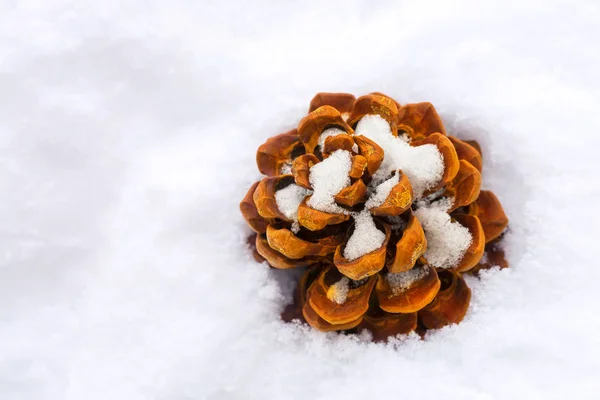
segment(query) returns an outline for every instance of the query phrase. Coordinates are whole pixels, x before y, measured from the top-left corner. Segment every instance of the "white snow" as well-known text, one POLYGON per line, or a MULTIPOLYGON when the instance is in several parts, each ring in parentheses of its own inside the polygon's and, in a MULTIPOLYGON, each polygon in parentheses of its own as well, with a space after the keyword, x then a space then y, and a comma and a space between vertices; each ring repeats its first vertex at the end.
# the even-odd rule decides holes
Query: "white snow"
POLYGON ((396 173, 391 177, 375 187, 375 191, 368 199, 365 204, 365 209, 371 209, 382 205, 389 195, 394 186, 399 183, 400 178, 400 174, 396 173))
POLYGON ((396 273, 389 273, 386 275, 386 279, 394 295, 401 293, 410 288, 413 283, 419 280, 425 276, 429 273, 429 268, 416 267, 407 271, 396 273))
POLYGON ((283 175, 292 174, 292 164, 288 162, 282 165, 280 169, 280 174, 285 174, 283 175))
POLYGON ((349 173, 351 169, 351 152, 343 150, 336 150, 327 158, 311 167, 309 175, 309 181, 313 190, 313 194, 307 202, 307 205, 317 210, 332 213, 345 214, 349 213, 344 209, 336 204, 334 198, 342 189, 350 185, 350 180, 349 173))
POLYGON ((279 210, 289 219, 293 221, 292 229, 296 234, 299 230, 298 219, 297 220, 298 208, 305 197, 309 195, 311 191, 295 184, 291 184, 286 187, 275 192, 276 203, 279 210))
POLYGON ((382 181, 388 177, 392 171, 400 169, 407 175, 412 186, 415 200, 420 199, 425 190, 429 189, 439 182, 444 172, 444 166, 442 156, 435 145, 429 144, 414 147, 409 145, 402 137, 393 136, 388 122, 380 116, 372 114, 364 116, 358 123, 355 131, 355 135, 362 135, 369 138, 378 144, 384 151, 384 159, 379 169, 374 175, 374 181, 382 181))
POLYGON ((0 398, 8 400, 277 399, 386 399, 398 396, 414 399, 593 399, 600 391, 598 227, 600 100, 599 10, 597 2, 522 1, 388 2, 340 1, 296 4, 292 2, 92 1, 2 1, 0 21, 0 398), (268 137, 294 128, 317 91, 347 91, 359 96, 379 89, 402 103, 431 101, 440 113, 450 134, 478 140, 483 149, 483 185, 497 194, 511 222, 504 246, 511 267, 482 273, 482 279, 467 279, 474 295, 464 322, 428 335, 424 342, 413 336, 384 345, 365 342, 364 336, 325 334, 280 321, 279 314, 294 291, 285 271, 275 271, 255 262, 245 245, 248 230, 237 207, 251 184, 261 178, 255 166, 255 151, 268 137))
POLYGON ((421 224, 423 228, 427 241, 427 249, 424 256, 431 265, 441 268, 451 268, 457 265, 472 242, 472 236, 468 229, 457 222, 452 222, 450 216, 447 212, 451 205, 452 199, 445 198, 435 203, 428 204, 424 202, 419 203, 415 215, 421 224))
POLYGON ((344 276, 338 281, 332 285, 330 287, 327 292, 328 299, 338 304, 342 304, 346 301, 349 289, 350 279, 344 276))
POLYGON ((379 230, 376 226, 370 211, 365 209, 359 213, 353 213, 352 215, 354 222, 354 231, 346 243, 343 254, 344 257, 350 261, 354 260, 381 247, 385 239, 385 233, 379 230))

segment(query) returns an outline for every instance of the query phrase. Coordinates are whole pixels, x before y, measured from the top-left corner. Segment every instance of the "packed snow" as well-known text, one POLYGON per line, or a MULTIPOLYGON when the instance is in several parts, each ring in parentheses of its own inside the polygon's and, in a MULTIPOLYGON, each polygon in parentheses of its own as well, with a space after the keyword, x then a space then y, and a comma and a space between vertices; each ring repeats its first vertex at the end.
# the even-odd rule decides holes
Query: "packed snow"
POLYGON ((600 12, 597 2, 521 1, 394 2, 340 1, 297 4, 289 2, 95 1, 4 1, 0 7, 0 299, 0 398, 9 400, 284 399, 386 399, 400 396, 413 399, 594 399, 600 391, 600 349, 598 211, 600 70, 600 12), (245 243, 250 232, 237 208, 251 184, 261 178, 255 166, 255 149, 269 137, 293 129, 305 114, 312 96, 319 91, 343 91, 359 95, 380 90, 402 103, 432 101, 451 135, 479 141, 483 149, 483 185, 497 194, 511 222, 504 244, 510 268, 482 273, 481 279, 468 278, 473 300, 463 323, 430 333, 423 342, 413 335, 385 344, 369 343, 367 335, 326 334, 280 320, 279 314, 294 295, 288 271, 277 271, 255 261, 245 243))
POLYGON ((327 158, 311 167, 309 174, 309 181, 314 192, 307 202, 307 205, 317 210, 330 213, 347 214, 348 211, 336 204, 334 198, 342 189, 350 185, 350 180, 349 173, 351 169, 352 160, 352 156, 350 152, 345 150, 337 150, 332 153, 327 158))
POLYGON ((426 204, 420 203, 414 213, 422 226, 427 240, 427 248, 424 256, 431 265, 441 268, 452 268, 458 264, 471 244, 473 239, 469 230, 456 221, 452 221, 448 211, 452 204, 452 200, 448 197, 431 204, 426 204))
POLYGON ((374 181, 379 182, 383 181, 394 171, 400 169, 407 175, 412 186, 415 199, 420 199, 424 192, 437 184, 442 177, 444 170, 444 164, 441 154, 435 145, 429 144, 413 147, 401 136, 393 136, 389 123, 379 115, 367 115, 359 120, 354 134, 367 137, 379 145, 384 151, 384 159, 380 167, 373 177, 374 181))
POLYGON ((343 256, 350 261, 352 261, 381 247, 385 239, 385 233, 378 229, 372 216, 369 210, 366 209, 358 213, 353 213, 354 229, 352 234, 348 239, 345 245, 343 256))

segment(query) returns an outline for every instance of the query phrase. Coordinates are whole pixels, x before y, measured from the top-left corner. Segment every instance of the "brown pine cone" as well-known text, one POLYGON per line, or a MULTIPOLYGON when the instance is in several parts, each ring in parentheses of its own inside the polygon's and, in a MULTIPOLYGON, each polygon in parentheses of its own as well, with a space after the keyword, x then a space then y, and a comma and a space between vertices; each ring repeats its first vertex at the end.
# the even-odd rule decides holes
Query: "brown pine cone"
POLYGON ((481 191, 482 156, 478 144, 447 135, 441 120, 431 103, 401 104, 379 92, 356 98, 350 94, 320 93, 311 102, 308 115, 300 121, 297 129, 272 137, 258 148, 257 167, 266 177, 252 186, 240 204, 241 211, 248 224, 256 233, 255 249, 272 267, 282 269, 308 267, 297 287, 295 301, 286 311, 286 318, 301 317, 312 326, 325 332, 365 328, 372 331, 376 341, 392 335, 437 328, 462 321, 469 304, 471 293, 461 274, 476 271, 496 265, 507 266, 497 241, 509 222, 497 198, 491 191, 481 191))

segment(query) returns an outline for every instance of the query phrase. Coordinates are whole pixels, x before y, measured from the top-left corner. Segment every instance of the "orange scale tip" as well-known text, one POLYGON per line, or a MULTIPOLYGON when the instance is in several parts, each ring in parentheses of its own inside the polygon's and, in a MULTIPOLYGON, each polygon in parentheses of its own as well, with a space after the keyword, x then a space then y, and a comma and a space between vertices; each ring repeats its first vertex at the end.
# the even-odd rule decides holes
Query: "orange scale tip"
POLYGON ((343 256, 343 252, 344 244, 338 246, 334 255, 334 264, 342 274, 354 280, 360 280, 378 273, 385 265, 387 249, 387 245, 391 236, 391 227, 387 224, 380 224, 385 232, 385 239, 381 246, 377 249, 369 253, 363 255, 356 259, 351 261, 343 256))
POLYGON ((279 269, 287 269, 310 266, 318 262, 320 260, 313 258, 308 258, 297 260, 290 259, 270 247, 265 234, 259 234, 256 238, 256 250, 268 263, 271 267, 279 269))
POLYGON ((413 146, 419 146, 429 144, 435 145, 442 156, 444 167, 444 171, 442 177, 436 186, 428 191, 432 193, 440 189, 449 182, 450 182, 455 178, 459 171, 460 164, 456 150, 449 138, 439 133, 433 133, 420 140, 415 140, 410 143, 413 146))
POLYGON ((470 302, 471 292, 463 278, 458 272, 450 269, 439 269, 438 273, 441 284, 440 290, 432 302, 418 312, 418 318, 421 325, 428 329, 438 329, 444 326, 461 322, 466 314, 470 302))
POLYGON ((462 206, 466 206, 474 202, 479 197, 480 193, 482 178, 481 173, 472 165, 468 161, 460 160, 459 166, 459 170, 456 176, 446 187, 444 195, 446 197, 452 198, 453 202, 452 207, 448 210, 451 212, 462 206))
POLYGON ((301 203, 298 208, 298 221, 300 225, 312 231, 317 231, 325 228, 326 226, 338 224, 348 220, 350 216, 345 214, 341 214, 329 213, 317 210, 307 205, 307 201, 312 197, 308 195, 301 203))
POLYGON ((374 342, 383 342, 394 336, 411 333, 417 328, 417 313, 389 313, 381 309, 378 304, 372 304, 364 315, 362 322, 357 326, 358 330, 366 329, 372 333, 374 342))
POLYGON ((420 310, 432 301, 440 289, 440 282, 436 270, 432 266, 426 265, 421 265, 407 271, 393 274, 380 275, 377 284, 375 291, 381 308, 385 311, 393 313, 412 313, 420 310))
POLYGON ((395 172, 401 175, 400 176, 399 182, 392 188, 389 194, 382 204, 371 209, 371 213, 375 216, 397 216, 403 213, 410 208, 413 200, 413 192, 412 187, 407 176, 400 171, 395 172))
POLYGON ((373 114, 378 115, 385 119, 390 125, 391 130, 394 135, 397 135, 398 107, 396 102, 388 96, 377 93, 373 93, 359 97, 356 101, 348 122, 352 127, 362 118, 366 115, 373 114))
POLYGON ((412 140, 421 140, 434 133, 438 133, 445 136, 446 132, 442 121, 434 107, 430 102, 424 102, 420 103, 413 103, 402 106, 399 110, 398 117, 398 131, 405 131, 412 140))
POLYGON ((266 228, 270 221, 266 220, 259 214, 255 203, 253 197, 255 191, 259 184, 259 182, 255 182, 249 189, 245 196, 240 203, 240 210, 243 217, 252 230, 258 233, 262 233, 266 232, 266 228))
POLYGON ((289 259, 297 260, 307 257, 324 257, 334 253, 341 241, 339 235, 336 235, 319 239, 315 242, 304 240, 295 235, 291 230, 280 226, 269 225, 266 230, 266 235, 269 246, 289 259))
POLYGON ((330 324, 337 325, 350 323, 362 317, 369 307, 369 299, 377 278, 373 276, 364 282, 353 282, 343 275, 333 266, 329 266, 323 270, 317 278, 310 286, 307 293, 307 299, 306 303, 322 318, 330 324))
POLYGON ((362 135, 354 135, 354 141, 357 145, 359 149, 359 154, 367 159, 367 171, 371 176, 378 170, 382 163, 384 158, 384 152, 382 148, 370 139, 362 135))
POLYGON ((351 152, 354 145, 354 141, 350 135, 343 133, 345 134, 334 135, 336 136, 330 136, 325 139, 324 144, 322 151, 323 157, 326 158, 332 153, 337 150, 343 150, 351 152))
POLYGON ((351 94, 345 93, 330 93, 322 92, 314 96, 310 103, 309 109, 309 113, 325 105, 330 106, 334 108, 341 114, 350 114, 354 106, 355 96, 351 94))
POLYGON ((311 306, 309 302, 306 302, 302 308, 302 314, 305 320, 309 325, 318 330, 323 332, 340 331, 352 329, 358 326, 362 322, 363 318, 362 316, 353 321, 348 322, 340 324, 331 324, 321 317, 319 315, 311 306))
POLYGON ((341 190, 334 198, 335 202, 341 205, 352 207, 356 206, 358 204, 365 202, 366 199, 367 187, 361 179, 359 179, 351 185, 341 190))
POLYGON ((395 103, 398 110, 400 110, 401 106, 398 102, 389 96, 381 92, 371 92, 370 95, 377 95, 389 98, 389 99, 395 103))
POLYGON ((296 184, 306 189, 312 190, 309 179, 310 175, 310 168, 319 162, 319 159, 313 154, 308 153, 300 156, 295 159, 292 163, 292 174, 294 178, 296 184))
POLYGON ((294 153, 298 153, 302 154, 306 151, 296 128, 286 133, 274 136, 270 138, 257 149, 256 161, 259 171, 266 176, 275 176, 280 174, 282 166, 287 163, 291 163, 294 153))
POLYGON ((468 229, 472 237, 472 241, 462 258, 454 269, 459 272, 464 272, 469 270, 478 264, 482 257, 485 249, 485 235, 479 218, 473 215, 463 214, 457 214, 452 216, 457 222, 468 229))
POLYGON ((311 112, 301 120, 298 126, 298 134, 303 143, 308 153, 314 153, 315 149, 318 144, 321 133, 326 129, 334 127, 337 127, 349 134, 353 133, 352 129, 344 120, 339 111, 332 107, 327 105, 324 105, 311 112))
POLYGON ((398 241, 394 246, 393 256, 387 265, 389 272, 396 273, 406 271, 414 267, 416 262, 426 252, 427 246, 427 240, 420 222, 410 210, 406 228, 403 230, 402 235, 398 241))
POLYGON ((355 179, 361 178, 363 176, 364 172, 367 168, 368 162, 365 156, 358 155, 353 155, 352 160, 351 169, 349 174, 350 178, 355 179))
POLYGON ((246 243, 251 251, 252 251, 252 255, 255 261, 259 263, 266 261, 257 251, 256 248, 256 240, 257 234, 258 233, 254 232, 248 236, 246 240, 246 243))
POLYGON ((477 199, 469 205, 468 214, 477 216, 481 222, 485 236, 486 243, 488 243, 500 236, 508 225, 508 219, 499 200, 493 192, 485 190, 481 190, 477 199))
POLYGON ((481 173, 483 167, 481 154, 479 150, 468 143, 457 138, 452 136, 447 136, 453 144, 457 153, 459 160, 464 160, 468 162, 472 165, 481 173))

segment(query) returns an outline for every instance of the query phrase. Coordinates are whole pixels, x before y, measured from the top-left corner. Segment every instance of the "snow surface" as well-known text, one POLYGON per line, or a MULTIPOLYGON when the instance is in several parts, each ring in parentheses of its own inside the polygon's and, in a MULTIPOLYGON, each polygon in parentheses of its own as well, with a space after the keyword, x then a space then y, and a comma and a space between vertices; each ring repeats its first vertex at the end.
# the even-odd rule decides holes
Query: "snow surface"
POLYGON ((404 397, 418 399, 590 399, 600 393, 600 290, 598 231, 600 98, 599 7, 597 2, 520 1, 384 2, 355 1, 290 4, 286 2, 96 1, 0 1, 0 249, 0 398, 9 400, 268 399, 351 399, 404 397), (286 272, 274 271, 254 262, 244 244, 249 231, 238 212, 239 201, 257 178, 254 150, 269 136, 291 130, 307 111, 310 99, 317 91, 384 92, 401 102, 432 101, 452 135, 479 140, 483 148, 485 187, 497 193, 511 221, 506 243, 510 269, 485 272, 481 280, 468 279, 474 297, 464 322, 430 334, 424 342, 410 336, 389 346, 367 343, 360 337, 325 334, 279 321, 279 313, 292 295, 286 272))

